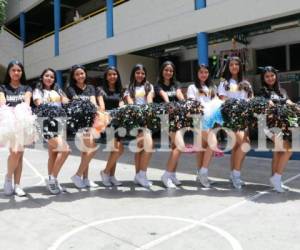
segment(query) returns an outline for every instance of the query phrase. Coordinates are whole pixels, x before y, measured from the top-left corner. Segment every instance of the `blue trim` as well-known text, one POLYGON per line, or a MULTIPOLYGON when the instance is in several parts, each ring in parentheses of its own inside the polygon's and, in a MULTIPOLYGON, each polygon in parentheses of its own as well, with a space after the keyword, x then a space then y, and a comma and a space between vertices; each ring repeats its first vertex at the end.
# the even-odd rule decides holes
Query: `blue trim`
POLYGON ((106 14, 106 22, 107 34, 107 38, 113 37, 114 36, 114 32, 113 15, 113 0, 106 0, 106 5, 107 9, 106 14))
POLYGON ((208 37, 207 33, 203 32, 201 32, 197 34, 197 38, 198 56, 198 64, 204 64, 208 65, 208 37))
POLYGON ((204 8, 206 8, 206 0, 195 0, 195 9, 198 10, 204 8))
POLYGON ((25 14, 26 13, 22 12, 20 14, 20 34, 21 40, 23 43, 24 45, 26 41, 26 33, 25 18, 25 14))
POLYGON ((55 56, 59 56, 59 34, 61 23, 61 1, 59 0, 54 0, 54 54, 55 56))
POLYGON ((112 55, 108 56, 108 62, 109 66, 112 66, 117 67, 117 57, 115 55, 112 55))
MULTIPOLYGON (((203 32, 201 32, 197 34, 197 38, 198 56, 198 64, 204 64, 208 65, 208 37, 207 33, 203 32)), ((195 0, 195 9, 197 10, 201 9, 206 8, 206 0, 195 0)))
POLYGON ((57 70, 56 73, 57 83, 61 89, 62 87, 63 89, 63 84, 62 71, 61 70, 57 70))

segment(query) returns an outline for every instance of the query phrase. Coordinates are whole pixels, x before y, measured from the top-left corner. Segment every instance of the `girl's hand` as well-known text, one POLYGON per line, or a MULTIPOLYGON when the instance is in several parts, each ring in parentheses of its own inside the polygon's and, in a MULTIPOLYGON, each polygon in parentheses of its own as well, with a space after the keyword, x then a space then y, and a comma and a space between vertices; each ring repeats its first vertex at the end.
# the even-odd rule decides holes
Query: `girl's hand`
POLYGON ((296 104, 291 101, 291 100, 288 100, 285 102, 289 105, 294 105, 296 104))
POLYGON ((275 105, 273 101, 269 100, 269 105, 270 107, 274 107, 275 105))

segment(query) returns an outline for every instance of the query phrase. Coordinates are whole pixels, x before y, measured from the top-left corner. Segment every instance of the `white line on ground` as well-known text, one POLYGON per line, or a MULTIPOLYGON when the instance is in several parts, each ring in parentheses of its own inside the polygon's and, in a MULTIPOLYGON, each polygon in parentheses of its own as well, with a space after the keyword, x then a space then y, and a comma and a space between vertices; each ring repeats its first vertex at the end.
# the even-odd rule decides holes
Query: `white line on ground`
POLYGON ((44 184, 44 177, 31 163, 24 157, 23 159, 26 165, 28 165, 31 169, 36 175, 37 176, 42 180, 36 184, 35 185, 37 186, 42 184, 43 182, 44 184))
MULTIPOLYGON (((233 210, 243 205, 249 201, 253 201, 266 194, 271 193, 269 192, 273 190, 271 189, 267 189, 269 190, 262 191, 255 195, 249 197, 244 200, 217 212, 199 220, 200 223, 205 223, 209 220, 213 219, 217 217, 233 210)), ((144 249, 143 250, 151 248, 163 242, 164 241, 168 240, 173 237, 181 234, 198 226, 199 225, 191 225, 191 226, 180 229, 162 237, 140 247, 140 249, 144 249)), ((286 180, 283 182, 286 184, 300 177, 300 174, 297 175, 286 180)))
MULTIPOLYGON (((201 226, 213 231, 223 237, 231 245, 232 249, 237 250, 242 250, 242 248, 239 242, 232 236, 228 233, 221 229, 211 225, 206 224, 196 220, 184 218, 167 216, 151 215, 140 215, 136 216, 129 216, 114 218, 103 220, 97 221, 87 224, 75 229, 64 235, 54 242, 48 249, 49 250, 56 250, 67 240, 72 236, 80 232, 89 228, 101 225, 112 222, 127 220, 146 219, 152 219, 150 220, 157 219, 172 220, 184 222, 193 224, 192 225, 188 227, 195 226, 201 226)), ((145 249, 143 248, 137 248, 140 249, 145 249)))

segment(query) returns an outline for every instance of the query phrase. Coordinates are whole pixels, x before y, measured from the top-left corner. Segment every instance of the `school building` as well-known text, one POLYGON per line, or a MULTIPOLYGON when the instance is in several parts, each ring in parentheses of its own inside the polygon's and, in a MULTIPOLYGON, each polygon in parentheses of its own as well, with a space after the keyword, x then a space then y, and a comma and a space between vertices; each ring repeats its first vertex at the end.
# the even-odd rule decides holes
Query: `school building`
POLYGON ((157 77, 160 64, 167 59, 172 60, 176 65, 178 79, 186 85, 195 79, 195 69, 198 63, 209 63, 214 78, 218 78, 224 59, 229 55, 239 55, 242 59, 247 78, 258 88, 259 84, 257 67, 271 65, 280 70, 280 81, 293 100, 300 100, 300 1, 290 0, 137 0, 9 0, 7 8, 7 18, 0 34, 0 65, 5 66, 13 59, 18 59, 24 63, 27 77, 30 81, 35 81, 46 67, 51 67, 57 70, 60 84, 67 83, 69 68, 74 64, 81 64, 87 66, 89 79, 96 84, 100 83, 107 65, 116 65, 121 73, 122 80, 124 85, 128 84, 131 69, 135 63, 142 63, 147 67, 149 80, 154 83, 157 77))

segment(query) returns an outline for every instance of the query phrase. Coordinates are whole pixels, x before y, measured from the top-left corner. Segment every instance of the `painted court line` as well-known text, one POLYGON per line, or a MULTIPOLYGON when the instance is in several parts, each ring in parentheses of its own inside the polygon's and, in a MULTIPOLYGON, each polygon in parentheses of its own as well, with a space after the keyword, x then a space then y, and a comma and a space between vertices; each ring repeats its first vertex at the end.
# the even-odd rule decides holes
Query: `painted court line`
MULTIPOLYGON (((114 218, 103 220, 93 222, 82 226, 73 230, 66 234, 61 237, 51 245, 48 249, 49 250, 56 250, 67 240, 72 236, 80 232, 89 228, 101 225, 108 223, 127 220, 148 219, 152 219, 150 220, 157 219, 172 220, 190 223, 195 227, 195 226, 199 226, 204 227, 218 234, 228 241, 228 242, 234 250, 242 250, 242 248, 238 241, 232 236, 228 233, 221 229, 211 225, 206 224, 196 220, 184 218, 167 216, 149 215, 141 215, 137 216, 129 216, 114 218)), ((139 249, 145 249, 143 248, 136 248, 139 249)))
MULTIPOLYGON (((130 216, 124 217, 114 218, 93 222, 74 229, 62 236, 51 245, 48 249, 51 250, 55 250, 59 248, 64 242, 74 235, 82 231, 95 226, 100 225, 107 223, 119 221, 123 220, 140 219, 155 219, 170 219, 179 221, 183 221, 193 224, 183 228, 166 235, 160 238, 150 242, 136 249, 143 250, 150 249, 175 236, 199 226, 205 227, 219 234, 228 241, 234 250, 241 250, 242 248, 239 242, 231 235, 227 232, 220 228, 214 226, 207 223, 207 221, 217 217, 225 214, 243 205, 249 201, 253 201, 266 194, 270 193, 271 189, 260 192, 257 194, 249 197, 244 200, 215 213, 212 214, 199 220, 194 220, 183 218, 163 216, 152 216, 148 215, 136 216, 130 216)), ((290 182, 300 177, 300 174, 299 174, 284 181, 285 184, 290 182)))
POLYGON ((31 169, 35 174, 37 176, 42 180, 36 184, 35 185, 37 186, 42 184, 46 181, 44 181, 44 176, 30 163, 24 156, 23 159, 26 165, 30 167, 31 169))
MULTIPOLYGON (((257 194, 249 197, 244 200, 226 208, 218 212, 212 214, 198 221, 201 223, 205 223, 209 220, 213 219, 217 217, 225 214, 241 206, 250 201, 253 201, 257 199, 266 194, 271 193, 269 192, 273 190, 272 189, 268 189, 268 190, 260 192, 257 194)), ((192 226, 185 227, 162 237, 140 247, 141 250, 149 249, 173 237, 181 234, 196 227, 198 225, 190 225, 192 226)), ((297 175, 288 179, 284 181, 284 185, 300 177, 300 174, 297 175)))

